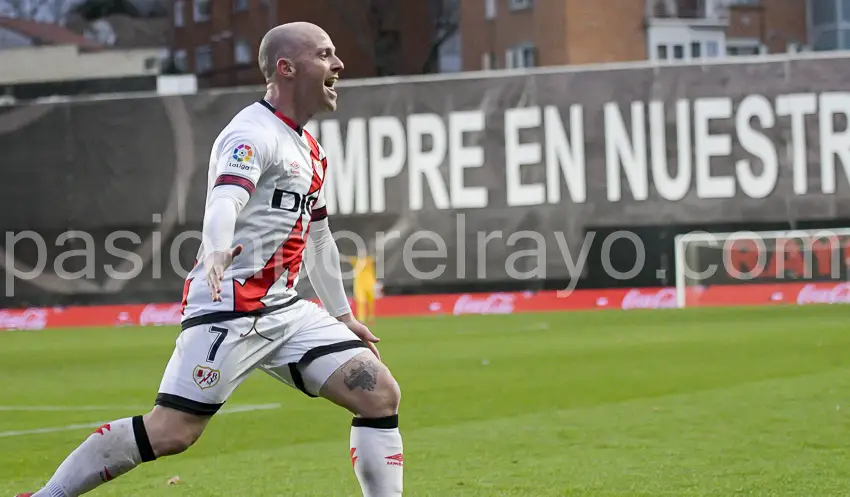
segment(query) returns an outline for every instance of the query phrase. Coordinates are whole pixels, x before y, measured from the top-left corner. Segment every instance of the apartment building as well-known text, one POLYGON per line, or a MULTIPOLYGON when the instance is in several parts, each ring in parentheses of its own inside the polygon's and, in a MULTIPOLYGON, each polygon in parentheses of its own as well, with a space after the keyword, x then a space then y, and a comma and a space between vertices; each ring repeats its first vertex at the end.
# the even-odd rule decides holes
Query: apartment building
POLYGON ((839 20, 850 17, 850 3, 839 0, 461 0, 460 21, 462 64, 463 70, 478 70, 555 65, 655 60, 674 61, 815 49, 829 49, 841 47, 836 41, 850 45, 850 29, 843 38, 839 20), (845 2, 849 11, 844 13, 841 9, 845 2), (809 36, 810 32, 817 35, 813 41, 809 36), (815 20, 814 30, 810 18, 815 20))
POLYGON ((266 31, 276 25, 293 21, 309 21, 320 25, 331 35, 340 56, 346 64, 345 78, 354 78, 422 73, 442 51, 433 49, 443 2, 432 0, 368 0, 364 1, 332 0, 291 1, 281 0, 175 0, 172 5, 172 25, 171 46, 175 64, 180 70, 197 74, 200 87, 250 85, 263 83, 256 61, 260 40, 266 31))

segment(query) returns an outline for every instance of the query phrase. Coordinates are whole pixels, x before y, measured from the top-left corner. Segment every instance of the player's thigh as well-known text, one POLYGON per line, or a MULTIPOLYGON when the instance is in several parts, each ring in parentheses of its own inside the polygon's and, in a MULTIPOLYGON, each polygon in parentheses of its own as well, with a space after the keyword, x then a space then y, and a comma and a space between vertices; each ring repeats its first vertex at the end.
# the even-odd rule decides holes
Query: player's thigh
POLYGON ((210 416, 216 413, 245 378, 272 349, 280 346, 281 341, 261 336, 253 332, 259 318, 253 317, 244 317, 222 322, 197 325, 182 331, 177 339, 175 348, 164 373, 156 400, 157 405, 200 416, 210 416))
POLYGON ((270 375, 312 397, 318 397, 322 388, 332 374, 354 357, 368 350, 362 341, 342 323, 328 314, 325 310, 309 301, 301 301, 289 316, 288 323, 291 334, 285 344, 277 350, 264 361, 262 368, 270 375))

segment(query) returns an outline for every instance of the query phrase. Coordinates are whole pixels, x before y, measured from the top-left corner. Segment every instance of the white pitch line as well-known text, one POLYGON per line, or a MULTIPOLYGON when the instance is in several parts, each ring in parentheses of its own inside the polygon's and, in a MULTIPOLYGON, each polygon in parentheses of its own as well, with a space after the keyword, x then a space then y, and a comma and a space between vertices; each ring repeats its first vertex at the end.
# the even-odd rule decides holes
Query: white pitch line
MULTIPOLYGON (((20 430, 0 432, 0 438, 38 434, 60 432, 97 428, 111 421, 99 421, 96 422, 55 427, 42 428, 26 430, 20 430)), ((251 405, 237 406, 221 409, 217 415, 222 415, 247 412, 265 410, 270 410, 280 408, 281 404, 261 404, 259 405, 251 405)))
POLYGON ((281 407, 281 404, 277 403, 271 404, 249 405, 239 406, 235 406, 221 409, 218 414, 240 413, 245 412, 263 410, 271 410, 276 409, 281 407))
POLYGON ((108 422, 107 420, 102 422, 98 422, 85 424, 79 424, 69 425, 62 427, 41 428, 37 429, 12 431, 0 432, 0 438, 27 435, 49 433, 67 431, 71 431, 81 429, 87 429, 96 428, 108 422))
POLYGON ((85 405, 83 406, 0 406, 0 412, 46 412, 50 411, 73 412, 112 410, 140 410, 149 409, 151 406, 105 406, 85 405))

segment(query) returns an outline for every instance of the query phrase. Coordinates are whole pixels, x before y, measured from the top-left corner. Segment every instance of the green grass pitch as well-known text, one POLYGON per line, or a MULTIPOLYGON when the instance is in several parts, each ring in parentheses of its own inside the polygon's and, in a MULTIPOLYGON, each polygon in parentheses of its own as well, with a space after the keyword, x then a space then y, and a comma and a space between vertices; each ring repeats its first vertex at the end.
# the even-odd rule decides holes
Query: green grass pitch
MULTIPOLYGON (((402 385, 401 427, 405 442, 405 496, 786 496, 817 497, 850 495, 850 306, 809 306, 779 308, 646 311, 612 311, 380 320, 373 330, 383 339, 380 351, 402 385)), ((92 431, 88 424, 139 414, 150 406, 176 337, 175 327, 0 332, 0 496, 37 489, 69 452, 92 431), (45 406, 68 406, 68 411, 46 411, 45 406)), ((347 453, 350 415, 320 399, 312 399, 257 372, 235 394, 225 407, 261 406, 265 409, 216 416, 203 438, 185 454, 149 463, 91 493, 96 496, 360 496, 347 453), (166 482, 175 475, 182 479, 176 486, 166 482)))

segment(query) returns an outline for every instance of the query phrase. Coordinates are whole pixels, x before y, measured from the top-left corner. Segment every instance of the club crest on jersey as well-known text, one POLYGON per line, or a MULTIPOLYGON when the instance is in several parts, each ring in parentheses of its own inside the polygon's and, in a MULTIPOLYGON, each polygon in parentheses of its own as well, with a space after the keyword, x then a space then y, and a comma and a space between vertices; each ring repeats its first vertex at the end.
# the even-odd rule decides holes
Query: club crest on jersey
POLYGON ((217 384, 221 376, 220 371, 208 367, 197 365, 193 372, 193 379, 195 382, 202 390, 213 387, 217 384))

